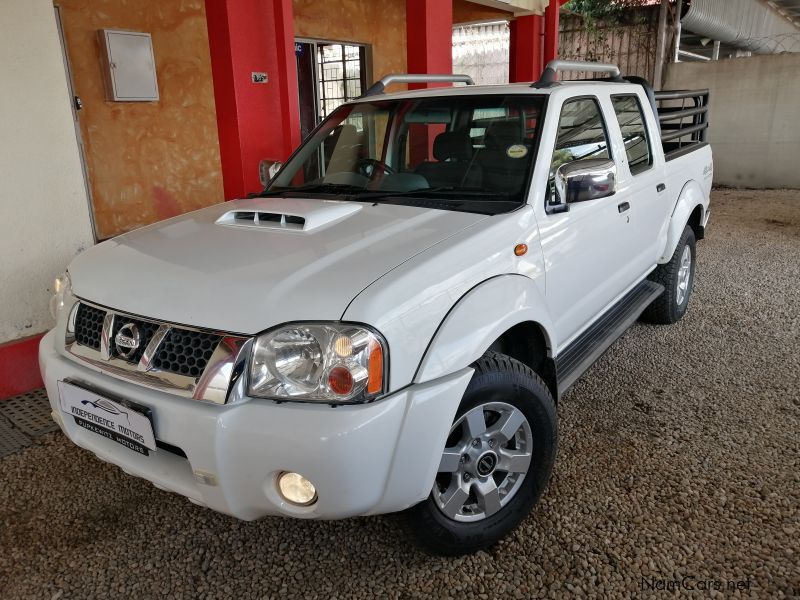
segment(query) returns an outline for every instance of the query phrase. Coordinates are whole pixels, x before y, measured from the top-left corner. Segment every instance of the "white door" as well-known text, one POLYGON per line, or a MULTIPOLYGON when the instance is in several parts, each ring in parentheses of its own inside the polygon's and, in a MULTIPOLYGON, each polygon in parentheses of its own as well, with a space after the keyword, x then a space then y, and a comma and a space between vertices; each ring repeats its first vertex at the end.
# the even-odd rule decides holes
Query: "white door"
MULTIPOLYGON (((608 197, 571 203, 567 212, 545 215, 539 225, 546 272, 546 296, 549 310, 554 322, 560 350, 595 319, 604 309, 632 283, 622 267, 630 261, 633 242, 629 234, 626 204, 631 199, 625 194, 618 193, 608 197)), ((563 163, 586 158, 612 158, 607 129, 597 98, 588 96, 565 101, 560 112, 558 130, 551 168, 551 174, 563 163)), ((552 178, 549 193, 553 193, 552 178)))
POLYGON ((632 93, 610 95, 610 99, 613 116, 609 116, 609 123, 613 136, 619 136, 618 176, 617 185, 618 194, 626 197, 631 205, 628 212, 629 234, 636 249, 625 266, 629 279, 640 277, 654 266, 661 250, 659 235, 667 220, 668 213, 671 209, 669 195, 666 188, 665 167, 662 161, 657 159, 653 150, 653 137, 650 133, 656 122, 647 128, 641 97, 632 93))

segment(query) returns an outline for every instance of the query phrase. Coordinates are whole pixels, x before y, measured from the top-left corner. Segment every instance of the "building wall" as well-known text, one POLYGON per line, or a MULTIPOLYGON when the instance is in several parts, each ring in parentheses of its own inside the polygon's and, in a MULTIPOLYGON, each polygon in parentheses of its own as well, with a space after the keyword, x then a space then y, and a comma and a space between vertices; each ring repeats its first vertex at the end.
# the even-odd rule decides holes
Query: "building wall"
MULTIPOLYGON (((623 75, 634 75, 653 81, 655 69, 658 27, 659 6, 653 5, 630 10, 625 21, 612 25, 601 22, 588 28, 586 19, 575 13, 562 14, 560 19, 559 36, 559 57, 563 59, 612 63, 618 65, 623 75)), ((596 77, 596 73, 582 72, 572 72, 570 78, 587 78, 596 77)))
POLYGON ((0 245, 0 343, 42 332, 52 325, 48 309, 51 283, 54 277, 63 271, 73 256, 92 243, 89 212, 68 96, 67 84, 52 0, 1 0, 0 5, 0 57, 0 141, 0 221, 2 228, 0 245))
POLYGON ((707 62, 686 62, 667 65, 665 89, 685 89, 706 88, 710 89, 709 139, 714 155, 714 183, 742 187, 764 188, 781 187, 800 188, 800 120, 798 114, 800 91, 800 53, 777 55, 767 55, 707 62))
POLYGON ((456 25, 453 28, 453 73, 463 73, 471 76, 477 85, 492 84, 507 84, 509 79, 510 33, 509 26, 506 21, 483 24, 456 25))
POLYGON ((406 71, 406 20, 405 0, 339 0, 321 5, 317 0, 293 0, 295 35, 299 37, 355 42, 370 45, 372 49, 372 75, 375 80, 387 73, 406 71))
POLYGON ((117 0, 59 0, 76 91, 85 104, 80 116, 91 184, 97 233, 101 239, 163 219, 221 201, 223 196, 218 139, 204 4, 203 0, 162 1, 158 0, 138 0, 134 3, 117 0), (104 91, 96 30, 108 28, 148 32, 152 35, 160 97, 159 102, 106 102, 104 91))

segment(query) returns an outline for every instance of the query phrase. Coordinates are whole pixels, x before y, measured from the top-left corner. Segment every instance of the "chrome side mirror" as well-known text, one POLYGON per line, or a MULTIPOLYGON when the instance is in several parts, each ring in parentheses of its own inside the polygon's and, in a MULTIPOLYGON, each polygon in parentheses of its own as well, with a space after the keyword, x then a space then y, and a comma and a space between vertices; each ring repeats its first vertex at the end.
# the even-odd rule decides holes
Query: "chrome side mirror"
POLYGON ((266 187, 283 165, 282 161, 277 161, 266 159, 259 161, 259 179, 262 186, 266 187))
POLYGON ((566 163, 558 167, 555 174, 555 193, 548 202, 548 213, 567 212, 570 203, 587 201, 612 196, 616 190, 616 164, 610 159, 584 159, 566 163))

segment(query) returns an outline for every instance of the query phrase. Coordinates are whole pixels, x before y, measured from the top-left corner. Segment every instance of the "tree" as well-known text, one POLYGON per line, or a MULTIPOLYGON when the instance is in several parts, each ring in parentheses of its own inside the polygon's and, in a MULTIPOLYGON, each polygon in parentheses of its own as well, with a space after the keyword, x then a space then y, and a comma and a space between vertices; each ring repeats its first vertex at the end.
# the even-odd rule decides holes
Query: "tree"
POLYGON ((602 21, 610 25, 615 25, 627 23, 631 20, 631 9, 640 7, 647 4, 647 0, 570 0, 564 7, 584 17, 589 24, 596 24, 597 21, 602 21))

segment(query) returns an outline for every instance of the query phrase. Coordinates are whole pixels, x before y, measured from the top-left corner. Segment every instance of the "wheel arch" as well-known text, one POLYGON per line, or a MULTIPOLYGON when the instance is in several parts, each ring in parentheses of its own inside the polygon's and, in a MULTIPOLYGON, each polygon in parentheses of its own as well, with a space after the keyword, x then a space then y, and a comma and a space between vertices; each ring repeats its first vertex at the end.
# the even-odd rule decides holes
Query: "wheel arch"
POLYGON ((665 245, 658 260, 659 265, 669 261, 687 224, 693 229, 696 239, 702 239, 704 235, 703 221, 709 200, 704 196, 702 188, 698 182, 691 180, 684 185, 671 215, 668 227, 665 245))
POLYGON ((552 352, 556 341, 552 339, 552 325, 541 294, 533 280, 522 275, 508 274, 491 278, 474 287, 458 300, 440 324, 418 367, 414 381, 421 383, 449 374, 470 365, 488 350, 502 352, 530 367, 545 380, 553 395, 557 399, 557 390, 552 352))

